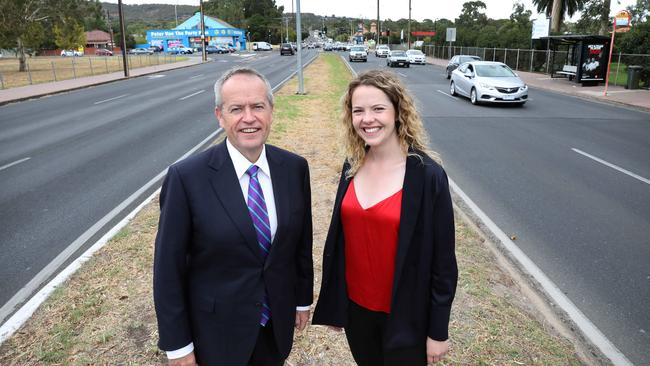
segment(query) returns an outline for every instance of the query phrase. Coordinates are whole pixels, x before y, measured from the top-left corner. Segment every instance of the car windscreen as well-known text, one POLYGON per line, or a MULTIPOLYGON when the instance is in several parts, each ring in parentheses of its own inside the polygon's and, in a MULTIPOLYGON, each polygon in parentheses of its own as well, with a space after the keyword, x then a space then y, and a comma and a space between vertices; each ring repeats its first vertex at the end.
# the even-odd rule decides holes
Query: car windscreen
POLYGON ((410 50, 406 52, 410 55, 423 55, 423 53, 421 51, 417 50, 410 50))
POLYGON ((352 46, 351 51, 365 51, 365 48, 363 47, 353 47, 352 46))
POLYGON ((391 56, 405 56, 405 52, 401 51, 393 51, 391 54, 391 56))
POLYGON ((484 77, 512 77, 516 76, 511 70, 511 69, 504 65, 475 65, 476 75, 484 77))

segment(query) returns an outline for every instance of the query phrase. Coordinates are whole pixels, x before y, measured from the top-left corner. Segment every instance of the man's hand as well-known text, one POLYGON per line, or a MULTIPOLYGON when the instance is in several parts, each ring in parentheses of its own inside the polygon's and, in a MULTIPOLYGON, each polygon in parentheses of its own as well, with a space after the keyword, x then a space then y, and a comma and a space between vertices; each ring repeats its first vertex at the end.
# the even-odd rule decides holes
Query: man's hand
POLYGON ((426 346, 427 352, 427 364, 434 364, 442 360, 447 353, 449 348, 449 340, 441 341, 436 341, 428 337, 427 338, 426 346))
POLYGON ((195 358, 194 352, 192 352, 187 355, 183 357, 175 359, 172 359, 168 360, 168 365, 171 366, 194 366, 198 365, 195 358))
POLYGON ((302 331, 307 325, 309 318, 310 310, 305 310, 307 311, 296 311, 296 315, 295 326, 299 331, 302 331))

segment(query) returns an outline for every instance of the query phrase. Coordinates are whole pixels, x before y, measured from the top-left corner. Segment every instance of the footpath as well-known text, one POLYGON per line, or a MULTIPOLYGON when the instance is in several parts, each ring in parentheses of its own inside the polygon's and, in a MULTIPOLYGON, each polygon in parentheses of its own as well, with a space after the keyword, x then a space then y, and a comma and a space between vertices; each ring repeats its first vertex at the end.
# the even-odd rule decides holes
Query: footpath
MULTIPOLYGON (((621 86, 608 85, 608 89, 607 96, 604 96, 604 84, 598 86, 586 87, 582 87, 579 83, 572 82, 565 78, 551 78, 549 74, 544 74, 520 71, 516 71, 520 78, 531 87, 535 88, 564 94, 611 104, 616 104, 650 111, 650 91, 644 89, 628 90, 621 86)), ((434 65, 446 67, 448 61, 443 59, 427 57, 427 62, 434 65)))

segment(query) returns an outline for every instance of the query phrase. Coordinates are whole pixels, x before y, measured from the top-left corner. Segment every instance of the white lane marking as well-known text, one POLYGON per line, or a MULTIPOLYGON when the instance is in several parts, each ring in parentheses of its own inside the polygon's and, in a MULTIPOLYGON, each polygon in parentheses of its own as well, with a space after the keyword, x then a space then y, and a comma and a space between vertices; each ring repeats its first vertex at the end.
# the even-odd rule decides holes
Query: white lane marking
POLYGON ((167 76, 164 74, 156 74, 154 75, 149 75, 148 78, 151 79, 161 78, 167 76))
POLYGON ((457 100, 458 98, 447 93, 443 91, 439 90, 437 90, 438 92, 443 94, 449 97, 457 100))
POLYGON ((115 97, 100 101, 94 102, 94 105, 96 105, 111 101, 122 98, 129 95, 130 94, 125 94, 123 95, 122 95, 115 97))
POLYGON ((1 167, 0 166, 0 171, 1 171, 8 168, 26 161, 30 159, 31 159, 31 157, 27 157, 13 162, 5 165, 1 167))
POLYGON ((205 74, 197 74, 199 75, 195 75, 191 77, 189 78, 192 79, 203 76, 205 74))
POLYGON ((634 366, 626 357, 571 301, 513 241, 460 189, 460 187, 449 177, 449 184, 453 191, 458 194, 461 198, 483 223, 500 241, 513 258, 539 283, 548 295, 572 320, 581 331, 585 337, 600 349, 603 354, 611 360, 614 365, 634 366))
POLYGON ((403 77, 407 77, 407 75, 400 72, 396 72, 403 77))
POLYGON ((594 156, 578 149, 572 148, 573 151, 596 161, 611 168, 628 175, 645 183, 650 185, 650 180, 629 171, 616 165, 594 156))
POLYGON ((200 90, 200 91, 193 93, 184 97, 177 99, 180 100, 184 100, 196 95, 200 94, 206 91, 207 90, 200 90))
MULTIPOLYGON (((101 248, 133 218, 160 190, 157 190, 128 215, 104 235, 80 256, 71 263, 37 293, 0 327, 0 345, 10 337, 36 310, 45 299, 60 285, 64 282, 86 261, 97 251, 101 248)), ((162 178, 168 172, 166 168, 107 214, 74 241, 20 290, 5 304, 0 309, 0 319, 4 319, 17 305, 25 300, 87 241, 123 210, 130 205, 142 194, 162 178)), ((221 132, 222 128, 219 128, 177 160, 177 162, 189 156, 221 132)))

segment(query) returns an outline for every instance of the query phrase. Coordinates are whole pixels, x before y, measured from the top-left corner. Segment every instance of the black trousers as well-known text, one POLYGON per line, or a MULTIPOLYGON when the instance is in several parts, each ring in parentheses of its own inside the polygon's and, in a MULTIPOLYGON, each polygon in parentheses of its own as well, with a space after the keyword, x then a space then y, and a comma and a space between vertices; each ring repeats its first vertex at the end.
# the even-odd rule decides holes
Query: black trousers
POLYGON ((253 352, 247 366, 282 366, 284 363, 284 359, 279 353, 273 332, 272 319, 264 327, 260 327, 260 329, 256 343, 253 352))
POLYGON ((361 366, 423 366, 427 364, 426 355, 426 339, 422 339, 422 344, 414 347, 410 347, 394 349, 385 349, 383 345, 383 340, 387 322, 388 314, 382 312, 378 312, 366 309, 351 301, 350 301, 348 313, 348 324, 345 330, 346 337, 352 354, 356 363, 361 366))

